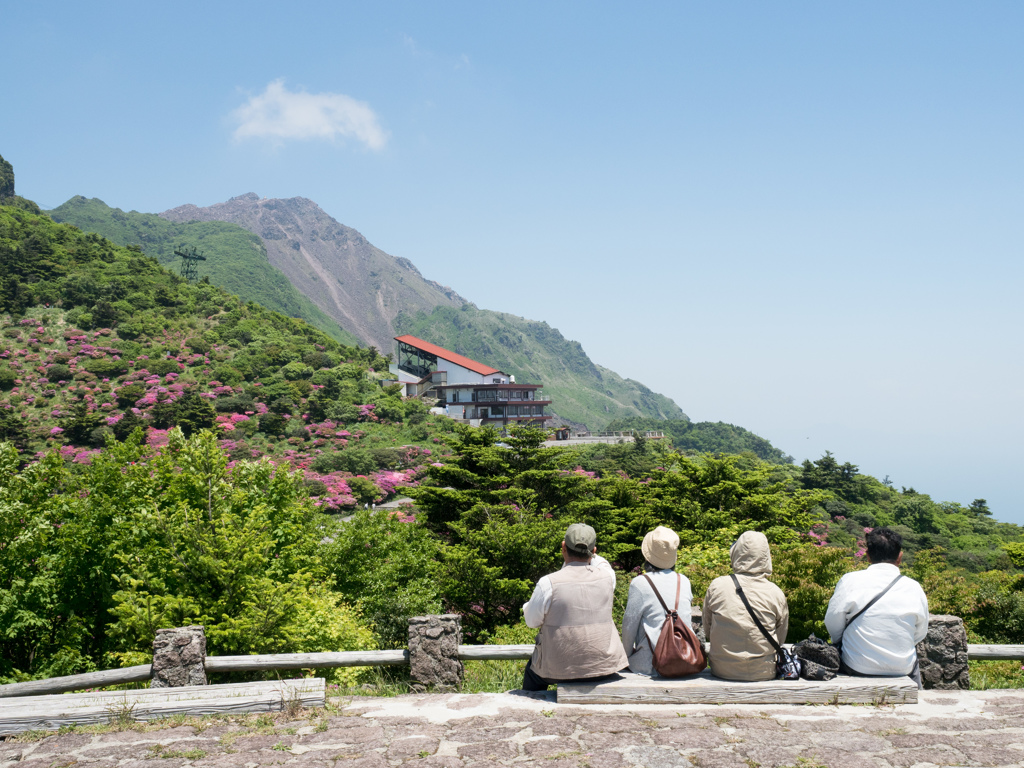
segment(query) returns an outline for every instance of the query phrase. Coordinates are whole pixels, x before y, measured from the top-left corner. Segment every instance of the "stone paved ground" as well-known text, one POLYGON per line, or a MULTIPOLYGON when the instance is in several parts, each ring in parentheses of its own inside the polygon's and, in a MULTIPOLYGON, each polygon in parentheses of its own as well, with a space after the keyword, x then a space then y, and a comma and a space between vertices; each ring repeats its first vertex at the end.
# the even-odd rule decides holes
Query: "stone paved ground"
POLYGON ((961 693, 924 692, 918 705, 882 706, 711 706, 615 705, 570 706, 504 694, 429 695, 339 700, 329 710, 196 721, 191 725, 104 732, 89 729, 28 740, 0 741, 0 768, 258 768, 281 765, 298 768, 473 767, 609 768, 691 766, 699 768, 773 768, 780 766, 847 768, 908 768, 938 766, 1024 766, 1024 690, 961 693))

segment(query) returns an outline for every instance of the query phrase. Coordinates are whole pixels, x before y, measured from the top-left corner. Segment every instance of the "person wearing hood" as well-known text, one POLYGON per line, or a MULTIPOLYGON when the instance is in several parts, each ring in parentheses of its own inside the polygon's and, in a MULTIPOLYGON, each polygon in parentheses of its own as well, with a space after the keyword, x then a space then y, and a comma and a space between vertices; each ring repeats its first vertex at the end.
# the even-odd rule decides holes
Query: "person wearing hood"
MULTIPOLYGON (((703 627, 710 646, 708 661, 712 674, 723 679, 743 681, 762 681, 776 678, 776 651, 756 626, 737 591, 732 576, 723 576, 714 580, 708 588, 703 605, 703 627)), ((730 550, 732 569, 758 618, 780 645, 785 642, 788 630, 789 614, 787 601, 781 589, 767 579, 772 572, 772 562, 768 541, 763 533, 748 530, 740 536, 730 550)))
POLYGON ((622 622, 621 640, 632 672, 650 676, 654 674, 653 661, 653 650, 659 640, 665 618, 665 611, 655 593, 655 588, 669 607, 678 604, 678 615, 688 625, 691 621, 692 588, 687 577, 674 571, 680 539, 675 532, 665 526, 659 526, 645 536, 640 549, 644 558, 644 575, 638 576, 630 583, 628 598, 622 622))

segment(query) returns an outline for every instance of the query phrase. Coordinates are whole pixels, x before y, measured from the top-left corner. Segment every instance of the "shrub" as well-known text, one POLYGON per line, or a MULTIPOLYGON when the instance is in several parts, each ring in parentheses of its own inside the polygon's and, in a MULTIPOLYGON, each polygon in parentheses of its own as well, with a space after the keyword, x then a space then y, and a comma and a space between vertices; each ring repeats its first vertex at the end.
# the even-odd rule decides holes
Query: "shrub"
POLYGON ((111 357, 103 357, 88 360, 80 367, 100 378, 114 378, 128 372, 129 368, 129 362, 123 359, 116 360, 111 357))
POLYGON ((361 476, 357 476, 352 478, 348 479, 347 483, 353 495, 360 504, 372 503, 384 497, 379 488, 369 478, 361 476))
POLYGON ((241 371, 236 368, 229 365, 218 365, 215 369, 213 375, 214 379, 221 382, 225 385, 230 386, 236 386, 242 383, 245 377, 241 371))
POLYGON ((255 410, 255 403, 252 398, 245 395, 218 398, 213 404, 216 411, 220 413, 242 413, 255 410))
POLYGON ((3 367, 0 367, 0 391, 7 391, 13 388, 17 377, 14 371, 4 365, 3 367))
POLYGON ((326 368, 331 368, 337 363, 328 354, 318 351, 306 354, 301 361, 315 371, 326 368))
POLYGON ((339 471, 365 475, 374 472, 378 467, 377 461, 370 451, 357 449, 351 449, 330 453, 321 454, 313 460, 312 468, 319 473, 327 473, 339 471))
POLYGON ((179 373, 181 370, 179 363, 175 360, 167 358, 157 358, 145 361, 145 368, 151 373, 159 376, 163 376, 169 373, 179 373))
POLYGON ((122 387, 117 391, 116 396, 117 402, 120 407, 126 409, 133 407, 135 403, 145 395, 146 391, 145 385, 140 383, 134 383, 129 385, 122 387))
POLYGON ((70 381, 72 378, 72 373, 69 366, 62 364, 52 364, 47 369, 46 375, 49 380, 54 382, 63 381, 70 381))
POLYGON ((388 511, 358 509, 349 522, 334 524, 322 549, 322 559, 338 590, 356 603, 376 634, 379 648, 401 648, 407 645, 409 616, 437 613, 443 608, 433 567, 443 545, 424 528, 414 523, 403 523, 388 511))
POLYGON ((206 340, 200 337, 194 337, 185 342, 185 346, 194 353, 199 354, 206 354, 211 348, 211 344, 206 340))
POLYGON ((260 416, 258 421, 259 425, 259 430, 265 434, 270 435, 276 435, 283 434, 286 422, 284 418, 280 414, 274 413, 267 413, 260 416))
POLYGON ((291 362, 281 368, 280 371, 283 377, 290 381, 310 378, 315 370, 309 366, 300 362, 291 362))

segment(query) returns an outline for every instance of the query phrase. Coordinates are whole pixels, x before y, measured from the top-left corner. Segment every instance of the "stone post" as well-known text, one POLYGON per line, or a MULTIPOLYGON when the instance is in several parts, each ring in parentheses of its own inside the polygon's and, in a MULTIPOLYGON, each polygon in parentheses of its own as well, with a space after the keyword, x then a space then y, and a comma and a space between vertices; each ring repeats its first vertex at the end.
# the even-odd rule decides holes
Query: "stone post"
POLYGON ((157 630, 154 642, 151 688, 177 687, 208 684, 205 673, 206 640, 203 626, 193 625, 185 627, 157 630))
POLYGON ((415 616, 409 618, 409 648, 411 675, 414 682, 413 691, 424 692, 430 687, 438 691, 457 691, 463 681, 464 667, 458 656, 458 646, 462 643, 461 618, 458 614, 415 616))
POLYGON ((707 642, 703 627, 703 618, 702 614, 703 606, 695 604, 691 606, 691 626, 695 634, 702 644, 707 642))
POLYGON ((950 690, 969 689, 969 678, 967 644, 967 638, 962 619, 956 616, 944 615, 930 615, 927 637, 916 647, 924 689, 950 690))

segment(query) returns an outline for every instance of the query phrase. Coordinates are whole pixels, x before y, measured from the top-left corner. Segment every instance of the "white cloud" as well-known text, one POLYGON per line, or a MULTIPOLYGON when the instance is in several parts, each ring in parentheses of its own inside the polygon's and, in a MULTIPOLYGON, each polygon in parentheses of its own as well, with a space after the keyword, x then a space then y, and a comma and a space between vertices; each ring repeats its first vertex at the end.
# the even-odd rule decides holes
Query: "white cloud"
POLYGON ((388 135, 381 126, 376 114, 367 103, 356 100, 344 94, 328 93, 311 94, 303 91, 293 92, 286 88, 281 78, 268 84, 263 93, 251 97, 248 102, 235 110, 231 115, 238 124, 234 132, 235 139, 256 138, 287 139, 353 139, 374 150, 382 149, 387 141, 388 135))

